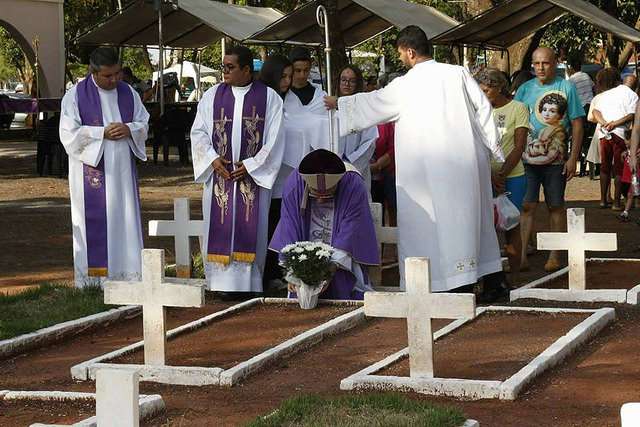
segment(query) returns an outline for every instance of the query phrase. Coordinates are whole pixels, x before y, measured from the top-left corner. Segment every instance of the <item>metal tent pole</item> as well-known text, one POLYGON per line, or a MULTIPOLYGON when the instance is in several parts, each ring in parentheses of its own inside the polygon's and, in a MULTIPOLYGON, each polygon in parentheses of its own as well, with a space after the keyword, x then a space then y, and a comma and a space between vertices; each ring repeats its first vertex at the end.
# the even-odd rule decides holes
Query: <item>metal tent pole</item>
MULTIPOLYGON (((329 37, 329 24, 327 12, 324 6, 318 6, 316 13, 317 22, 320 27, 324 29, 325 35, 325 50, 326 67, 327 89, 329 96, 333 96, 333 88, 331 72, 331 49, 329 37)), ((332 152, 337 153, 337 146, 338 148, 337 139, 335 134, 334 121, 334 111, 329 109, 329 125, 330 147, 332 152)))
POLYGON ((163 76, 164 70, 164 57, 163 38, 162 23, 163 19, 162 12, 162 0, 154 0, 154 6, 158 13, 158 37, 159 59, 159 71, 158 82, 160 97, 160 113, 162 117, 164 114, 164 80, 163 76))

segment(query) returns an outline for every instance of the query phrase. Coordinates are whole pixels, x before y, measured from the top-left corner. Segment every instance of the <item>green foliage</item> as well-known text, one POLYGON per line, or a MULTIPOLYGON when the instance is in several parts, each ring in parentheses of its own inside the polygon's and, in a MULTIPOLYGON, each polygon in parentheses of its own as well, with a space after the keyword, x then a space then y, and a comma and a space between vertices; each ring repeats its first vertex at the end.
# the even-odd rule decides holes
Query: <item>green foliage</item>
MULTIPOLYGON (((579 55, 586 59, 594 57, 598 49, 606 38, 606 34, 581 19, 571 14, 567 14, 562 18, 549 25, 540 44, 553 47, 558 51, 562 48, 566 50, 568 56, 579 55)), ((635 0, 619 0, 617 3, 618 18, 633 28, 638 17, 638 12, 635 6, 635 0)), ((605 0, 588 0, 601 9, 605 10, 605 0)), ((616 39, 616 47, 619 48, 623 46, 623 41, 616 39)))
POLYGON ((461 425, 466 419, 458 409, 447 407, 439 407, 424 401, 413 400, 397 393, 376 393, 370 394, 351 395, 333 398, 325 398, 314 395, 296 397, 284 401, 278 409, 269 415, 259 417, 250 423, 249 427, 327 427, 332 426, 339 427, 381 427, 385 426, 404 427, 453 427, 461 425))
MULTIPOLYGON (((191 278, 196 279, 205 279, 205 274, 203 261, 201 253, 196 253, 198 254, 192 255, 191 278)), ((176 277, 176 270, 175 265, 171 266, 165 266, 165 277, 176 277)))
POLYGON ((24 54, 21 48, 6 29, 0 27, 0 81, 16 81, 22 79, 25 69, 26 63, 24 54))
POLYGON ((303 241, 285 246, 281 251, 283 267, 288 274, 300 280, 309 286, 319 286, 330 280, 335 270, 331 257, 333 251, 332 247, 323 243, 303 241))
POLYGON ((79 318, 107 310, 114 307, 103 304, 103 290, 99 287, 92 287, 76 288, 62 285, 44 284, 39 287, 14 295, 0 295, 0 340, 10 338, 27 333, 59 323, 79 318))
POLYGON ((142 80, 146 80, 151 79, 153 70, 148 67, 146 58, 147 54, 142 48, 122 48, 122 66, 129 66, 132 70, 134 75, 142 80))
MULTIPOLYGON (((96 25, 111 14, 117 11, 117 3, 110 0, 65 0, 64 7, 64 16, 65 38, 67 45, 68 62, 77 63, 82 61, 88 52, 86 48, 82 48, 76 45, 71 45, 70 42, 96 25)), ((123 5, 130 2, 131 1, 123 1, 123 5)))

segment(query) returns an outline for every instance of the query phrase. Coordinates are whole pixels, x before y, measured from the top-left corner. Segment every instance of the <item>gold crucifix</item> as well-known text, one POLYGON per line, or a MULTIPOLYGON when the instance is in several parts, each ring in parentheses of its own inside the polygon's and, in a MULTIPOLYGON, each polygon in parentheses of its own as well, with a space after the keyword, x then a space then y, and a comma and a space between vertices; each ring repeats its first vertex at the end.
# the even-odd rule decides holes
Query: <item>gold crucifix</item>
POLYGON ((247 144, 247 157, 252 157, 256 155, 258 150, 258 146, 260 142, 260 138, 261 136, 258 130, 258 125, 260 121, 264 121, 265 119, 256 114, 256 107, 255 104, 252 108, 252 115, 248 117, 243 117, 244 124, 248 135, 247 144))
POLYGON ((216 137, 217 152, 219 156, 223 158, 226 156, 227 148, 227 142, 228 140, 225 127, 227 122, 233 122, 225 116, 224 108, 221 108, 220 113, 220 120, 213 120, 214 126, 214 133, 216 137))

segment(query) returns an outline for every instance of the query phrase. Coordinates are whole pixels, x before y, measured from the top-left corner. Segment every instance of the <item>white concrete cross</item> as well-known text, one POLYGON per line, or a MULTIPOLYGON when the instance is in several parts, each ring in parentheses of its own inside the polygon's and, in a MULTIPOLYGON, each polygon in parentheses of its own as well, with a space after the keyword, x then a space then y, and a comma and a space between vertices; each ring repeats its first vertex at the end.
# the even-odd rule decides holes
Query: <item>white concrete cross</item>
MULTIPOLYGON (((379 246, 381 257, 382 255, 381 244, 398 244, 398 232, 397 227, 393 227, 383 226, 383 205, 379 203, 370 203, 370 209, 375 227, 376 236, 379 246)), ((369 278, 374 285, 379 286, 381 285, 382 270, 382 266, 370 266, 368 272, 369 278)))
POLYGON ((617 250, 617 235, 614 233, 585 233, 585 208, 573 208, 567 210, 567 233, 550 232, 537 234, 537 245, 538 249, 549 250, 568 250, 569 277, 569 289, 576 290, 586 290, 586 270, 585 253, 587 250, 596 251, 613 251, 617 250))
POLYGON ((373 219, 375 227, 377 240, 379 244, 387 243, 398 244, 398 231, 396 227, 383 226, 383 205, 379 203, 370 203, 370 209, 373 219))
POLYGON ((97 426, 122 427, 139 427, 139 377, 137 371, 105 368, 97 371, 96 376, 96 410, 97 426))
POLYGON ((640 403, 626 403, 622 405, 620 413, 621 417, 621 427, 636 427, 640 426, 640 403))
POLYGON ((191 272, 191 247, 189 237, 194 236, 199 237, 201 242, 204 229, 204 222, 201 220, 190 220, 190 203, 188 198, 176 198, 174 201, 174 220, 155 220, 149 221, 149 236, 174 236, 175 244, 176 268, 176 276, 180 278, 190 278, 191 272))
POLYGON ((366 292, 364 297, 365 315, 375 317, 407 318, 410 370, 410 377, 433 377, 433 336, 431 324, 431 319, 436 318, 452 319, 459 318, 473 318, 475 314, 475 295, 468 294, 431 293, 429 260, 425 258, 414 258, 407 258, 405 263, 406 281, 406 292, 402 293, 394 292, 366 292))
POLYGON ((129 282, 109 281, 105 282, 104 295, 105 304, 136 305, 142 305, 143 309, 144 343, 144 356, 145 364, 161 366, 165 365, 166 327, 166 306, 181 307, 202 307, 205 302, 204 288, 200 286, 194 286, 164 283, 164 250, 156 249, 143 249, 142 254, 142 282, 129 282))

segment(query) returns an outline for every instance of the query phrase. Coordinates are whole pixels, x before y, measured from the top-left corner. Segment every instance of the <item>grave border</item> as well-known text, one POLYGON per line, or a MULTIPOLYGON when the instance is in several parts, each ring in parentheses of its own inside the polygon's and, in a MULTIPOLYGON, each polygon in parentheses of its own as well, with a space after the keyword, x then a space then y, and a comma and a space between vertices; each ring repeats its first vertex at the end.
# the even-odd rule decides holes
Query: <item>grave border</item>
MULTIPOLYGON (((59 391, 22 391, 0 390, 0 400, 7 401, 18 401, 22 400, 37 401, 54 401, 58 402, 84 400, 96 400, 96 393, 59 391)), ((164 411, 165 407, 164 401, 160 395, 144 395, 140 394, 139 399, 140 420, 144 420, 149 419, 164 411)), ((73 424, 73 426, 80 427, 97 427, 97 417, 93 416, 73 424)), ((61 426, 59 424, 34 423, 29 427, 48 427, 61 426)))
MULTIPOLYGON (((384 390, 411 391, 423 394, 456 397, 471 400, 487 399, 514 400, 528 383, 548 369, 561 362, 581 345, 599 332, 607 325, 615 320, 615 308, 586 309, 492 306, 477 308, 476 317, 487 311, 518 311, 556 313, 593 313, 588 317, 576 325, 566 334, 559 338, 522 368, 504 381, 494 380, 482 380, 447 378, 420 378, 374 375, 373 374, 408 356, 408 347, 401 350, 381 360, 342 380, 340 384, 340 390, 384 390)), ((474 319, 459 319, 434 333, 434 341, 456 330, 474 319)))
MULTIPOLYGON (((207 385, 233 386, 246 377, 257 371, 272 361, 282 357, 287 357, 316 344, 327 337, 338 334, 352 328, 365 321, 363 302, 346 300, 321 300, 320 305, 354 306, 362 307, 341 315, 291 338, 227 369, 216 367, 166 366, 156 366, 133 364, 123 364, 109 363, 108 361, 139 350, 143 347, 143 340, 114 351, 101 355, 71 367, 71 379, 82 381, 95 380, 95 374, 98 369, 103 368, 134 370, 138 371, 141 381, 178 385, 200 386, 207 385)), ((242 311, 259 304, 298 304, 297 300, 286 298, 254 298, 176 328, 167 332, 167 340, 208 325, 226 316, 242 311)))
POLYGON ((141 311, 141 307, 137 306, 123 306, 80 318, 59 323, 36 331, 0 341, 0 360, 8 358, 26 351, 35 349, 69 337, 80 333, 88 329, 105 323, 109 323, 137 313, 141 311))
MULTIPOLYGON (((573 302, 605 302, 638 305, 640 301, 640 280, 635 287, 628 289, 590 289, 584 290, 556 289, 544 288, 543 285, 551 281, 568 273, 568 267, 564 267, 559 271, 552 273, 510 292, 510 301, 528 298, 550 301, 573 302)), ((594 258, 586 259, 586 263, 629 262, 640 262, 640 259, 628 258, 594 258)))

